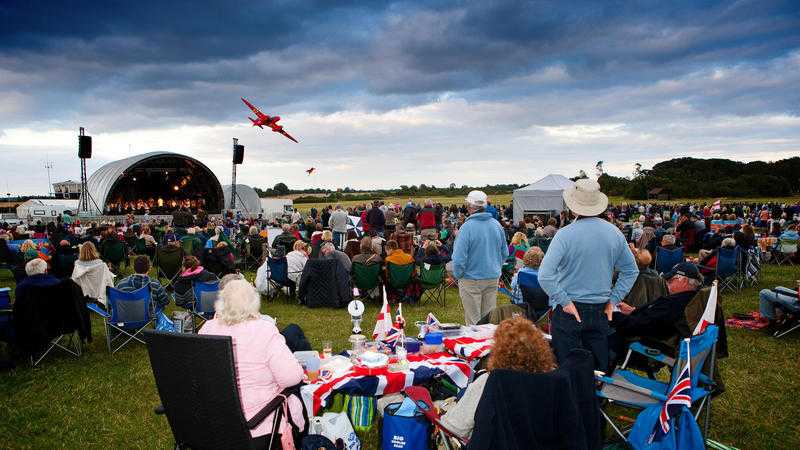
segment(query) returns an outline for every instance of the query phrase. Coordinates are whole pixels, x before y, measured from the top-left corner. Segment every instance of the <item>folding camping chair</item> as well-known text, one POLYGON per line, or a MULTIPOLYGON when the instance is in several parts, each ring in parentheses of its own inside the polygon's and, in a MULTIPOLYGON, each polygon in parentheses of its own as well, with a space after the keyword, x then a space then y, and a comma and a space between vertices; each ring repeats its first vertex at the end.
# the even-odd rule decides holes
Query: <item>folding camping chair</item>
POLYGON ((196 319, 201 320, 200 326, 215 315, 215 303, 218 298, 219 292, 219 280, 206 282, 193 282, 192 287, 194 295, 194 300, 191 304, 191 309, 193 330, 198 330, 198 326, 196 319))
POLYGON ((667 249, 663 247, 656 247, 656 271, 661 274, 668 272, 677 264, 684 261, 684 251, 683 247, 677 247, 672 250, 667 249))
POLYGON ((447 450, 458 450, 466 447, 468 443, 468 439, 460 436, 451 431, 441 422, 439 413, 433 403, 430 393, 426 388, 419 386, 410 386, 403 389, 403 394, 414 402, 417 407, 434 426, 439 440, 447 450))
POLYGON ((277 298, 279 292, 281 292, 283 288, 289 288, 289 298, 294 297, 296 288, 296 284, 289 278, 288 265, 286 257, 274 258, 270 256, 267 260, 269 271, 269 276, 268 280, 273 289, 272 299, 277 298))
POLYGON ((718 249, 717 260, 715 271, 715 279, 719 280, 720 286, 720 290, 730 289, 737 292, 743 288, 744 282, 744 275, 740 263, 740 248, 737 246, 733 248, 726 248, 722 247, 718 249))
POLYGON ((152 301, 149 284, 137 290, 128 292, 111 287, 107 287, 107 297, 109 313, 96 303, 87 303, 87 308, 101 316, 104 320, 107 344, 109 352, 113 354, 132 341, 144 342, 139 336, 154 320, 154 314, 151 308, 152 301), (126 338, 122 344, 112 348, 113 342, 121 337, 126 338))
POLYGON ((550 308, 549 301, 549 297, 539 284, 537 276, 529 272, 520 271, 517 275, 517 284, 522 294, 523 301, 528 305, 529 313, 532 317, 535 317, 535 323, 538 324, 542 322, 547 318, 550 308))
POLYGON ((387 263, 387 269, 389 286, 397 291, 401 291, 412 281, 415 266, 413 264, 399 265, 391 263, 387 263))
POLYGON ((53 349, 58 349, 77 357, 82 356, 82 343, 78 333, 78 328, 75 324, 81 321, 80 317, 75 316, 81 314, 73 302, 73 289, 79 289, 72 280, 66 279, 54 285, 46 286, 31 286, 22 297, 17 297, 13 306, 7 306, 4 310, 11 309, 10 314, 4 314, 13 324, 16 341, 25 355, 29 357, 31 366, 37 366, 53 349))
POLYGON ((421 302, 432 301, 442 306, 446 306, 446 273, 444 264, 433 265, 424 263, 420 265, 419 281, 422 289, 422 295, 421 302))
POLYGON ((122 265, 126 260, 127 256, 127 249, 124 242, 117 239, 111 239, 101 244, 101 253, 102 259, 112 264, 117 272, 122 265))
POLYGON ((179 276, 182 268, 182 263, 184 255, 182 248, 177 246, 165 245, 167 246, 159 246, 156 251, 154 265, 156 268, 158 278, 163 278, 167 280, 164 286, 166 288, 172 285, 179 276))
POLYGON ((794 267, 793 257, 794 258, 798 251, 798 240, 795 239, 779 238, 773 251, 774 262, 779 265, 786 263, 794 267))
POLYGON ((264 247, 263 249, 264 239, 257 235, 254 236, 250 235, 243 240, 242 257, 242 265, 245 270, 255 270, 262 264, 264 255, 264 247))
POLYGON ((742 255, 746 257, 746 262, 743 263, 745 278, 745 282, 749 283, 751 287, 756 285, 759 281, 758 278, 760 274, 761 264, 763 258, 759 247, 756 245, 749 249, 742 255))
MULTIPOLYGON (((713 375, 718 329, 716 325, 709 325, 703 333, 691 337, 687 346, 686 340, 682 340, 677 360, 671 359, 659 353, 653 354, 644 346, 635 347, 631 345, 631 350, 658 361, 672 366, 672 373, 670 383, 644 377, 626 369, 618 369, 611 375, 596 375, 597 382, 603 383, 596 393, 601 399, 605 399, 609 403, 640 410, 663 402, 686 363, 687 350, 691 356, 691 389, 692 404, 696 409, 694 416, 696 421, 704 410, 705 412, 703 431, 707 435, 710 420, 711 404, 711 395, 715 389, 713 375), (708 367, 708 374, 703 373, 703 367, 708 367)), ((600 410, 606 421, 622 439, 627 439, 625 430, 614 422, 606 412, 600 410)))
MULTIPOLYGON (((267 404, 248 421, 242 411, 231 337, 161 332, 146 330, 144 336, 155 381, 162 404, 155 409, 156 414, 165 414, 175 440, 175 448, 210 449, 226 448, 255 449, 250 431, 274 413, 270 434, 277 439, 279 425, 283 417, 284 403, 288 397, 299 393, 299 385, 285 389, 267 404)), ((268 442, 267 448, 271 449, 276 442, 268 442)))
POLYGON ((510 290, 511 285, 514 273, 515 273, 516 269, 517 260, 513 254, 510 254, 506 259, 501 269, 501 273, 499 282, 502 286, 509 290, 510 290))
POLYGON ((381 283, 381 264, 375 264, 367 265, 355 262, 352 265, 352 276, 354 285, 359 291, 360 297, 365 298, 369 298, 369 293, 377 290, 381 283))

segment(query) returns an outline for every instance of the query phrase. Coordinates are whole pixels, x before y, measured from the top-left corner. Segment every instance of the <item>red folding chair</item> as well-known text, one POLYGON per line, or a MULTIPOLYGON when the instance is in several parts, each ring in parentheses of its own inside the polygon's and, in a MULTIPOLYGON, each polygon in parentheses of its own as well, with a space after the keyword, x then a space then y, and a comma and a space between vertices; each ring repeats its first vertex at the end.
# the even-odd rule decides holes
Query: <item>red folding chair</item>
POLYGON ((405 388, 403 392, 407 397, 414 401, 417 407, 434 426, 446 449, 450 450, 465 449, 469 440, 456 434, 450 430, 441 422, 439 413, 434 405, 429 392, 426 388, 419 386, 411 386, 405 388), (458 447, 453 447, 454 440, 458 447))

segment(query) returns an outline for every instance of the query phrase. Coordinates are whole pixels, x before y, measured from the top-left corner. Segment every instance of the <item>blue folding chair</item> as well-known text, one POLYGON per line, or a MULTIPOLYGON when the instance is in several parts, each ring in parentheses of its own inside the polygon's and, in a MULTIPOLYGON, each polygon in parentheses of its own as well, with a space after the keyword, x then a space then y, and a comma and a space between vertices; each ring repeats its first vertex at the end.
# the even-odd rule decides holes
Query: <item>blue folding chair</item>
POLYGON ((87 303, 87 308, 101 316, 104 320, 107 344, 109 352, 113 354, 129 343, 134 340, 143 344, 146 342, 138 336, 154 321, 155 316, 151 308, 151 293, 149 284, 137 290, 128 292, 111 287, 107 287, 108 310, 104 310, 101 306, 95 303, 87 303), (126 340, 119 345, 112 348, 113 342, 121 337, 126 340))
POLYGON ((550 309, 549 302, 549 297, 546 292, 542 289, 538 281, 538 275, 529 272, 521 271, 517 273, 517 286, 522 295, 523 302, 527 304, 529 309, 531 309, 536 319, 536 323, 542 322, 546 318, 548 310, 550 309))
POLYGON ((290 292, 290 296, 294 296, 295 283, 291 281, 289 277, 287 260, 285 257, 279 258, 268 257, 267 260, 269 271, 269 281, 274 289, 274 295, 270 298, 276 298, 279 292, 284 288, 289 288, 290 292))
POLYGON ((214 316, 215 310, 215 303, 218 298, 219 292, 219 280, 205 282, 193 282, 192 285, 195 301, 191 304, 192 323, 194 332, 198 329, 198 325, 195 319, 201 320, 200 325, 214 316))
POLYGON ((681 247, 677 247, 672 250, 667 249, 663 247, 657 247, 656 252, 656 269, 658 273, 663 274, 670 271, 674 266, 684 260, 684 249, 681 247))
POLYGON ((737 246, 733 248, 727 248, 723 247, 719 248, 717 258, 716 273, 715 278, 719 281, 721 290, 730 289, 734 291, 738 291, 742 289, 744 284, 744 275, 741 270, 740 257, 741 249, 737 246))
MULTIPOLYGON (((658 352, 653 352, 645 346, 638 343, 631 344, 630 350, 673 367, 670 383, 645 377, 626 369, 618 369, 611 375, 596 375, 596 380, 603 384, 596 392, 599 397, 607 400, 609 404, 614 404, 635 409, 644 409, 664 402, 669 391, 686 363, 687 350, 691 350, 691 394, 693 407, 696 407, 695 420, 705 410, 704 434, 708 431, 711 406, 711 395, 714 391, 713 373, 718 330, 716 325, 709 325, 703 333, 690 337, 688 349, 685 340, 682 342, 677 361, 658 352), (709 367, 708 374, 702 372, 705 366, 709 367), (705 361, 710 358, 707 365, 705 361)), ((601 411, 605 419, 620 437, 626 440, 626 434, 621 427, 614 423, 605 411, 601 411)))

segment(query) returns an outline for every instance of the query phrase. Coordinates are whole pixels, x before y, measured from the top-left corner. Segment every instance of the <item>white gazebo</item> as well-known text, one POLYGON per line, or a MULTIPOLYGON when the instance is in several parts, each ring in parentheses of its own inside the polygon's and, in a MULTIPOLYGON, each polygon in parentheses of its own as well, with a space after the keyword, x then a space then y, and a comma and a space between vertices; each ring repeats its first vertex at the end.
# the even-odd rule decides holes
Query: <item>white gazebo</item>
POLYGON ((513 201, 513 219, 515 224, 524 219, 525 214, 551 214, 556 215, 567 208, 563 200, 563 191, 573 186, 574 182, 564 176, 556 174, 550 174, 532 184, 520 188, 513 191, 512 197, 513 201))

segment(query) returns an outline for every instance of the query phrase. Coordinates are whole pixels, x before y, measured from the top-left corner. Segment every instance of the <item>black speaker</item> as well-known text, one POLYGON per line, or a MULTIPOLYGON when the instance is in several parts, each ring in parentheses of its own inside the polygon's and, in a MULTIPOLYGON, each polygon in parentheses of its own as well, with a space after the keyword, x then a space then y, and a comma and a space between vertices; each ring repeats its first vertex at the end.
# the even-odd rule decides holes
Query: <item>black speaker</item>
POLYGON ((79 158, 84 158, 88 159, 91 158, 92 152, 92 140, 91 136, 81 135, 79 138, 79 158))
POLYGON ((244 145, 235 145, 234 147, 233 158, 233 163, 236 164, 241 164, 243 163, 244 153, 244 145))

